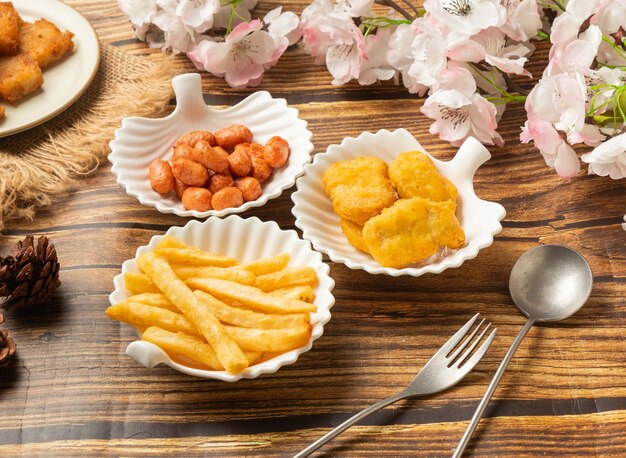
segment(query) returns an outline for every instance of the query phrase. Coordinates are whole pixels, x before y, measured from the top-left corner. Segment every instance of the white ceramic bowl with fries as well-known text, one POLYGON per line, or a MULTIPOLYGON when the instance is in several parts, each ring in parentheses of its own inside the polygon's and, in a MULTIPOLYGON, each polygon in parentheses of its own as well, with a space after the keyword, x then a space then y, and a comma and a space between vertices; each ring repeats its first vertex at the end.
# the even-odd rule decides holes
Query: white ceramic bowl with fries
MULTIPOLYGON (((276 372, 282 366, 294 363, 301 354, 311 349, 313 342, 323 334, 324 325, 331 319, 330 309, 334 303, 332 292, 335 283, 329 275, 329 268, 322 260, 322 256, 313 250, 309 242, 299 238, 296 232, 281 230, 275 222, 263 222, 256 218, 242 219, 234 214, 224 219, 210 218, 203 222, 191 221, 182 227, 172 227, 162 236, 154 236, 148 245, 138 248, 135 258, 125 261, 122 265, 122 272, 114 278, 114 290, 109 297, 111 305, 125 303, 133 294, 126 287, 124 277, 129 273, 141 273, 137 260, 142 261, 157 249, 157 245, 164 246, 164 236, 171 236, 193 247, 240 260, 242 264, 261 259, 274 258, 285 252, 290 257, 289 266, 309 266, 317 276, 317 284, 314 288, 314 304, 316 311, 310 314, 310 337, 304 345, 250 366, 238 373, 230 373, 224 370, 213 370, 203 369, 187 360, 171 356, 155 344, 142 340, 131 342, 127 348, 127 354, 149 369, 159 364, 165 364, 183 373, 198 377, 233 382, 244 378, 249 379, 276 372)), ((273 273, 262 277, 258 274, 255 285, 268 291, 281 285, 267 285, 268 277, 277 278, 273 273), (262 278, 267 281, 259 286, 262 278)), ((180 267, 169 260, 176 269, 176 274, 186 279, 196 267, 180 267)), ((242 266, 217 268, 213 270, 239 270, 242 266)), ((142 330, 137 326, 133 326, 140 337, 142 330)))
POLYGON ((205 218, 243 212, 251 208, 262 206, 269 200, 280 196, 284 190, 291 188, 295 183, 296 178, 304 173, 304 166, 310 162, 313 149, 312 134, 307 128, 307 122, 300 118, 297 108, 288 106, 285 99, 273 98, 268 91, 256 91, 234 106, 223 109, 212 108, 205 103, 199 73, 177 75, 172 81, 177 103, 175 110, 166 117, 157 119, 134 117, 123 118, 121 127, 115 131, 115 138, 110 144, 111 152, 108 158, 112 165, 111 171, 117 178, 117 183, 125 189, 128 194, 138 199, 142 205, 156 208, 160 213, 171 213, 185 217, 205 218), (253 133, 255 142, 265 144, 272 136, 280 136, 289 142, 290 154, 287 163, 282 167, 275 169, 270 179, 262 184, 262 194, 258 199, 244 203, 240 207, 206 211, 186 210, 178 197, 173 192, 162 196, 152 189, 149 177, 149 165, 156 159, 170 160, 172 153, 172 146, 182 136, 194 130, 207 130, 213 132, 235 124, 245 124, 253 133))
POLYGON ((491 245, 495 237, 502 229, 501 221, 507 213, 502 205, 480 199, 475 193, 473 183, 474 174, 491 156, 488 150, 474 138, 470 138, 461 146, 453 159, 447 162, 441 161, 429 155, 416 138, 404 128, 393 131, 381 130, 375 133, 365 132, 356 138, 347 137, 338 145, 330 145, 325 153, 315 155, 313 163, 305 167, 305 174, 297 180, 297 191, 291 195, 294 205, 292 212, 296 219, 295 225, 302 230, 304 238, 311 241, 315 249, 328 255, 332 261, 343 264, 352 269, 361 269, 373 274, 383 274, 396 277, 401 275, 420 276, 427 273, 440 273, 446 269, 459 267, 467 260, 475 258, 480 250, 491 245), (363 156, 373 156, 389 163, 399 155, 408 151, 422 151, 431 158, 440 173, 454 184, 458 191, 458 206, 456 215, 465 233, 467 244, 442 258, 425 265, 410 265, 404 268, 383 267, 371 256, 353 247, 346 239, 340 227, 340 219, 333 210, 332 202, 324 190, 323 179, 324 172, 335 162, 348 160, 363 156))

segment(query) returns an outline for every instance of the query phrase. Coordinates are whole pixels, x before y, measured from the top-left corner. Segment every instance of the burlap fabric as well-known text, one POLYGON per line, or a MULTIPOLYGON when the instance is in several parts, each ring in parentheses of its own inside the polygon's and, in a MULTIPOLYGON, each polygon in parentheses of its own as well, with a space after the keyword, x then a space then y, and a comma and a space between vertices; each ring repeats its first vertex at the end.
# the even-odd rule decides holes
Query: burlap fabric
POLYGON ((36 208, 48 205, 71 189, 79 176, 92 173, 106 157, 109 151, 108 146, 124 116, 162 116, 168 109, 168 103, 172 97, 171 79, 173 75, 171 67, 167 62, 158 64, 141 57, 136 57, 110 46, 104 46, 102 50, 102 61, 96 78, 85 94, 70 108, 62 114, 40 126, 22 133, 0 139, 0 231, 11 220, 17 218, 33 218, 36 208))

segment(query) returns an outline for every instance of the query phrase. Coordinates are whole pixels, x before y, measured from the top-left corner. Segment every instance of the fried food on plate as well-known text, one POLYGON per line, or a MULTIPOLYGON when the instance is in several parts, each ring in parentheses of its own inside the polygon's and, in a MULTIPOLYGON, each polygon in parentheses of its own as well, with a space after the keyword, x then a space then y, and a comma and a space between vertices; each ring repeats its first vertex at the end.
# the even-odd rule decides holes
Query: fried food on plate
POLYGON ((45 19, 41 19, 33 23, 24 22, 19 31, 19 45, 21 52, 29 54, 37 63, 41 69, 45 69, 54 63, 62 59, 74 49, 74 44, 72 39, 74 35, 68 31, 63 32, 55 25, 51 22, 45 19))
POLYGON ((395 204, 367 222, 363 229, 363 238, 371 254, 382 266, 397 268, 422 261, 436 253, 441 246, 453 249, 461 248, 465 242, 465 235, 455 215, 455 205, 452 201, 436 202, 421 198, 399 199, 395 204))
POLYGON ((343 218, 341 218, 340 222, 340 226, 346 238, 351 245, 360 250, 366 253, 369 253, 368 249, 363 240, 363 227, 353 222, 343 218))
POLYGON ((14 103, 39 89, 44 84, 43 76, 40 68, 37 64, 28 54, 20 53, 19 55, 0 57, 0 97, 12 103, 14 103))
POLYGON ((279 289, 307 285, 316 286, 318 282, 318 278, 315 270, 307 266, 288 267, 280 271, 258 276, 254 286, 266 292, 271 292, 279 289))
POLYGON ((388 178, 387 165, 383 160, 371 157, 359 157, 351 160, 338 162, 330 166, 323 175, 323 185, 333 204, 333 208, 338 215, 359 225, 363 225, 366 221, 394 203, 396 199, 396 194, 388 178))
POLYGON ((17 53, 19 48, 18 43, 20 25, 22 24, 21 18, 13 6, 12 2, 2 2, 0 5, 0 55, 12 55, 17 53))
POLYGON ((448 201, 456 202, 458 193, 456 188, 452 182, 440 174, 430 157, 423 153, 418 151, 405 152, 396 157, 389 165, 389 177, 391 182, 396 189, 400 198, 407 199, 415 197, 420 197, 437 202, 448 201))

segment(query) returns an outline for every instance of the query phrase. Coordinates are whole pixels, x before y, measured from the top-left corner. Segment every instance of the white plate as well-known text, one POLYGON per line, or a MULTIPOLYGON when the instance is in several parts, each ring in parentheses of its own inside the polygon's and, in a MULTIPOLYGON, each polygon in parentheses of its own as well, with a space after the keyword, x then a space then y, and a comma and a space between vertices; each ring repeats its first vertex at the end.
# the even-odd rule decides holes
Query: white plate
MULTIPOLYGON (((332 292, 335 283, 329 275, 329 268, 322 260, 322 255, 312 250, 310 242, 298 238, 297 232, 281 230, 275 222, 263 222, 255 217, 246 219, 233 215, 224 219, 210 218, 203 222, 191 221, 183 227, 172 227, 165 233, 196 247, 236 258, 244 262, 274 256, 286 252, 291 256, 290 265, 309 266, 315 270, 319 279, 319 285, 315 288, 317 312, 311 315, 312 335, 309 341, 305 346, 288 352, 260 364, 249 367, 240 374, 230 374, 224 371, 211 371, 192 368, 173 361, 165 352, 155 345, 141 340, 130 343, 127 349, 127 354, 146 367, 150 368, 160 364, 164 364, 186 374, 204 378, 233 382, 243 378, 248 379, 275 372, 282 366, 294 363, 301 354, 310 350, 314 341, 322 336, 324 326, 331 318, 330 309, 335 302, 332 292)), ((124 262, 121 273, 114 278, 114 290, 109 297, 110 303, 115 304, 125 300, 131 295, 125 290, 123 274, 127 272, 139 272, 136 262, 137 257, 146 252, 152 251, 163 236, 154 236, 148 245, 138 248, 135 258, 124 262)))
POLYGON ((381 130, 374 134, 366 132, 355 138, 345 138, 341 144, 329 146, 326 153, 316 155, 312 164, 306 167, 304 176, 297 180, 297 190, 292 196, 294 205, 292 212, 296 218, 296 226, 303 231, 303 237, 311 241, 317 250, 327 254, 333 262, 343 263, 351 269, 362 269, 373 274, 384 274, 394 276, 406 275, 417 276, 427 273, 439 273, 448 268, 458 267, 466 260, 476 257, 480 250, 492 244, 494 235, 503 230, 500 222, 506 214, 505 210, 500 204, 479 199, 474 192, 473 179, 476 170, 491 157, 489 151, 474 138, 470 138, 461 146, 452 162, 442 162, 431 156, 439 171, 454 183, 459 192, 457 216, 466 234, 467 244, 436 263, 420 267, 412 266, 400 269, 382 267, 371 256, 356 249, 348 243, 340 228, 338 216, 334 213, 331 202, 323 188, 322 179, 324 173, 331 164, 361 156, 371 156, 381 158, 389 164, 395 157, 404 152, 417 150, 427 152, 407 130, 399 129, 394 131, 381 130))
POLYGON ((12 0, 13 4, 24 20, 31 22, 43 18, 52 22, 63 31, 67 30, 74 33, 75 50, 63 60, 43 72, 44 84, 42 88, 19 102, 15 107, 3 102, 6 111, 6 118, 0 121, 0 137, 11 135, 39 125, 61 113, 75 102, 87 89, 95 77, 100 61, 100 47, 96 33, 86 18, 69 6, 56 0, 12 0))
POLYGON ((269 200, 280 196, 284 190, 293 186, 297 177, 304 173, 304 166, 310 162, 313 146, 311 142, 312 134, 307 128, 307 122, 299 118, 299 110, 287 106, 286 99, 275 99, 266 91, 255 92, 236 105, 226 109, 217 109, 207 106, 203 97, 200 74, 193 73, 177 76, 172 80, 177 102, 176 110, 167 117, 158 119, 132 117, 122 120, 122 127, 115 132, 115 139, 110 143, 111 153, 108 158, 112 164, 112 171, 117 177, 117 181, 129 195, 136 197, 143 205, 154 207, 161 213, 173 213, 179 216, 202 218, 243 212, 250 208, 262 206, 269 200), (245 203, 239 207, 204 212, 185 210, 180 200, 172 193, 168 196, 162 196, 151 188, 149 178, 149 164, 156 159, 170 160, 172 155, 172 146, 179 137, 193 130, 208 130, 213 132, 233 124, 243 124, 248 126, 254 135, 254 142, 264 143, 276 134, 289 141, 291 153, 284 167, 274 170, 271 178, 262 185, 263 193, 257 200, 245 203))

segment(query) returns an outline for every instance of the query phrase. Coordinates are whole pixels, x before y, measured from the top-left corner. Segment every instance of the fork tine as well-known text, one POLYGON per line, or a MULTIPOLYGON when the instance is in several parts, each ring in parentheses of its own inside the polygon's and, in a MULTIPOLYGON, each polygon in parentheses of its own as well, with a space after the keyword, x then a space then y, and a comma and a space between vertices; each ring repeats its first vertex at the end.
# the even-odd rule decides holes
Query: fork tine
POLYGON ((495 327, 487 338, 472 357, 468 359, 466 363, 462 366, 457 369, 463 373, 463 377, 472 370, 475 366, 482 358, 490 346, 495 337, 497 329, 495 327))
MULTIPOLYGON (((465 360, 472 352, 481 341, 484 336, 491 327, 491 323, 487 323, 487 325, 482 331, 480 335, 476 338, 472 344, 458 359, 455 363, 458 368, 465 360)), ((478 328, 475 329, 478 330, 478 328)))
POLYGON ((485 322, 485 318, 483 318, 474 329, 473 331, 465 340, 448 358, 451 363, 455 361, 456 357, 463 351, 472 340, 481 327, 485 322))
POLYGON ((441 357, 445 358, 452 350, 462 339, 467 333, 472 326, 478 318, 480 314, 477 313, 450 338, 437 352, 431 359, 441 357))

